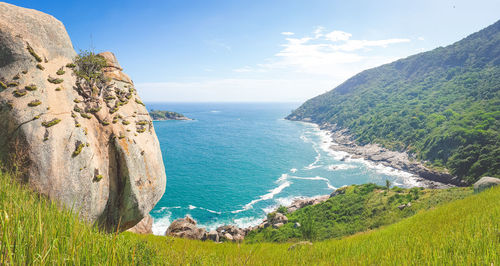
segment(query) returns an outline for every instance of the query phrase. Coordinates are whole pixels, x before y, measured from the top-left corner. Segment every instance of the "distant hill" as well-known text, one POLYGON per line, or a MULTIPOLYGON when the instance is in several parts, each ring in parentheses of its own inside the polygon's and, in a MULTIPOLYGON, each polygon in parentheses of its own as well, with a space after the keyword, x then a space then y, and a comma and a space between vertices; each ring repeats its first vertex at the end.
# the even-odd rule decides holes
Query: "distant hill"
POLYGON ((378 143, 388 148, 414 153, 418 159, 428 161, 437 167, 445 167, 452 173, 470 184, 483 175, 500 176, 500 20, 494 24, 455 43, 446 47, 442 47, 361 72, 330 91, 309 100, 289 115, 286 119, 309 121, 320 124, 329 123, 348 130, 355 140, 361 144, 378 143))

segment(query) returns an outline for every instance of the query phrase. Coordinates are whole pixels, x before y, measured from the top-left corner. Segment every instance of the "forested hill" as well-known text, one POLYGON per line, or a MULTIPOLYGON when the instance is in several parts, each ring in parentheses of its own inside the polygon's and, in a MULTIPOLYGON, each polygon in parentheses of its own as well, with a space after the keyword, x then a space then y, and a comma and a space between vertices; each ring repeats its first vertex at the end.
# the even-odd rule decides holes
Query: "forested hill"
POLYGON ((446 47, 441 47, 362 72, 349 79, 331 91, 311 99, 290 114, 286 119, 295 120, 309 120, 318 124, 329 123, 348 130, 359 143, 378 143, 391 149, 404 150, 415 154, 419 159, 429 161, 434 165, 446 167, 451 173, 460 177, 470 183, 485 175, 500 177, 500 20, 496 23, 457 42, 446 47))

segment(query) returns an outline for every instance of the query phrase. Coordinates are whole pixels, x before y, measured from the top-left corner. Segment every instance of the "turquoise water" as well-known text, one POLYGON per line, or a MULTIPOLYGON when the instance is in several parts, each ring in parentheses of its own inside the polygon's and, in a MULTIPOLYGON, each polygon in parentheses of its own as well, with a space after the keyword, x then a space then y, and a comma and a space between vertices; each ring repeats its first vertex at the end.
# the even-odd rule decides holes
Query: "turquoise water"
POLYGON ((256 225, 265 217, 266 213, 281 205, 289 205, 296 197, 323 195, 331 193, 334 189, 345 185, 372 182, 384 185, 387 179, 400 186, 415 186, 415 179, 409 174, 361 160, 345 159, 347 154, 339 152, 332 152, 328 147, 333 144, 327 134, 312 124, 288 121, 283 119, 293 109, 300 105, 297 103, 149 103, 147 108, 181 112, 195 121, 155 121, 154 125, 161 147, 167 175, 166 193, 150 214, 156 219, 153 228, 155 234, 163 234, 171 221, 189 214, 197 220, 199 225, 211 229, 224 224, 236 224, 241 227, 256 225))

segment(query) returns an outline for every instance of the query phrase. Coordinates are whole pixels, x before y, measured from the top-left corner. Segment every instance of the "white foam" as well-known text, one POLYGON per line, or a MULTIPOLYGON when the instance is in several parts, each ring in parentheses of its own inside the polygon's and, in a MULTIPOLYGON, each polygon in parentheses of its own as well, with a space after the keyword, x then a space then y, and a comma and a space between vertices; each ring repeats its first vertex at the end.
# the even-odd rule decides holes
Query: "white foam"
POLYGON ((195 209, 198 207, 191 205, 190 205, 187 207, 191 210, 195 209))
POLYGON ((298 169, 294 168, 293 168, 291 169, 290 170, 291 173, 296 173, 298 169))
POLYGON ((168 214, 162 217, 157 219, 155 218, 152 226, 152 230, 154 235, 164 235, 167 229, 170 225, 171 224, 170 217, 171 219, 171 215, 169 212, 168 214))
POLYGON ((269 193, 259 196, 259 198, 251 201, 251 202, 243 206, 243 208, 239 210, 233 211, 230 212, 232 213, 237 213, 253 208, 253 205, 261 201, 272 199, 275 195, 280 193, 282 190, 291 185, 291 182, 282 180, 286 180, 286 176, 289 176, 286 174, 282 174, 282 176, 276 181, 279 182, 283 182, 277 187, 268 191, 269 193))
POLYGON ((327 170, 331 171, 344 170, 356 168, 356 166, 355 165, 345 164, 334 164, 326 166, 327 170))

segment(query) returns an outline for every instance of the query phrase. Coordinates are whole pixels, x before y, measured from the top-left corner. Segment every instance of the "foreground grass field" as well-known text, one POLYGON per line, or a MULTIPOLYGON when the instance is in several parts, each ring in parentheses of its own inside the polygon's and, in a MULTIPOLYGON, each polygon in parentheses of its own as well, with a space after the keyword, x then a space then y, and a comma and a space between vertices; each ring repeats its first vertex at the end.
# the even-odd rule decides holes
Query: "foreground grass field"
POLYGON ((130 233, 114 234, 106 234, 80 221, 67 210, 59 210, 56 205, 19 185, 7 174, 0 172, 0 264, 30 265, 51 264, 95 265, 104 264, 130 264, 145 265, 158 264, 177 265, 181 264, 208 265, 220 264, 279 265, 301 264, 326 265, 364 265, 368 264, 385 265, 472 265, 500 265, 500 187, 496 188, 422 212, 395 224, 376 230, 358 234, 338 240, 316 242, 312 245, 303 245, 290 249, 293 243, 284 243, 238 244, 228 243, 220 244, 149 235, 145 236, 130 233))

